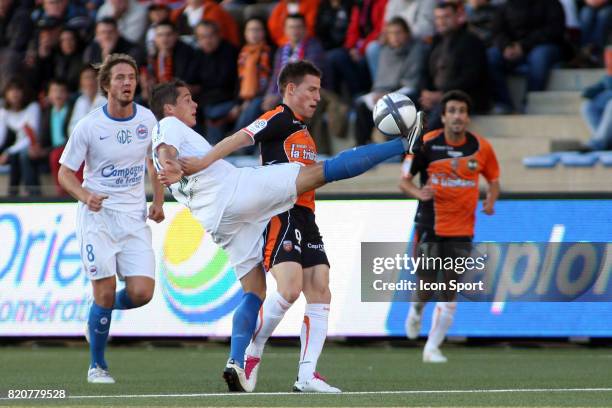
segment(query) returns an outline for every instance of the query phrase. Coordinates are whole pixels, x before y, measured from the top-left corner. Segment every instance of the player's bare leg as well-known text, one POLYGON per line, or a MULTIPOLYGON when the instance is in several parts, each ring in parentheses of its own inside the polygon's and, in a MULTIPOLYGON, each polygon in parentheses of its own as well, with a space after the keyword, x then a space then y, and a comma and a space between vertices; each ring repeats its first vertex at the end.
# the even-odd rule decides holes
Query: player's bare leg
POLYGON ((257 314, 266 295, 266 287, 265 274, 261 265, 260 263, 239 280, 245 293, 242 299, 234 314, 232 328, 230 357, 224 370, 223 375, 230 391, 245 392, 252 392, 254 387, 250 385, 245 375, 244 364, 244 358, 246 349, 255 330, 257 319, 257 314))
MULTIPOLYGON (((155 281, 153 278, 146 276, 130 276, 125 278, 126 283, 125 294, 126 294, 133 307, 140 307, 149 303, 152 298, 154 293, 155 281)), ((117 294, 115 301, 114 309, 120 309, 117 304, 121 299, 121 290, 117 294)))
POLYGON ((338 388, 330 386, 316 370, 317 363, 327 336, 328 320, 331 298, 331 293, 329 289, 329 265, 321 264, 312 267, 304 268, 303 290, 307 303, 301 333, 301 349, 298 378, 294 386, 294 391, 303 392, 316 392, 335 393, 342 392, 338 388))

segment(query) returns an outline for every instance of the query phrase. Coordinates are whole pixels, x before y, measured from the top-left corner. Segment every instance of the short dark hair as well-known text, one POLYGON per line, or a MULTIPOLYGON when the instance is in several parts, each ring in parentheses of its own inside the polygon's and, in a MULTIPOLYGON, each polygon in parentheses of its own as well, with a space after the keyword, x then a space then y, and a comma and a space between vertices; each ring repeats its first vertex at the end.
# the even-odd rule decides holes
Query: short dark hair
POLYGON ((468 111, 468 114, 470 114, 472 107, 472 100, 470 96, 466 92, 459 90, 452 90, 447 92, 443 95, 441 100, 442 110, 442 115, 444 115, 446 111, 446 106, 449 101, 457 101, 466 103, 468 111))
POLYGON ((179 95, 178 88, 187 87, 187 85, 184 81, 175 78, 168 82, 159 84, 154 87, 151 94, 149 105, 153 113, 158 121, 164 118, 164 105, 169 104, 174 105, 177 103, 177 99, 179 95))
POLYGON ((117 20, 112 17, 105 17, 96 22, 96 26, 103 24, 112 25, 116 28, 118 28, 117 20))
POLYGON ((287 15, 287 16, 285 20, 286 21, 290 19, 297 19, 301 20, 304 24, 306 24, 306 20, 304 15, 299 13, 294 13, 287 15))
POLYGON ((307 74, 321 78, 323 73, 311 62, 306 60, 287 63, 282 69, 278 78, 278 86, 280 94, 283 95, 286 87, 290 82, 299 85, 307 74))
POLYGON ((195 26, 194 30, 201 26, 203 27, 207 27, 212 28, 215 34, 219 34, 220 33, 220 29, 218 24, 214 21, 210 20, 202 20, 195 26))
POLYGON ((177 30, 175 24, 171 21, 167 19, 166 19, 159 22, 154 25, 154 28, 156 28, 164 26, 170 27, 173 32, 177 32, 177 30))
POLYGON ((123 63, 130 65, 134 69, 137 79, 139 72, 137 64, 133 57, 129 55, 120 53, 115 53, 107 56, 103 62, 96 67, 98 70, 98 81, 100 90, 105 97, 108 97, 107 92, 105 88, 110 87, 111 75, 111 71, 114 66, 123 63))
POLYGON ((405 20, 401 17, 397 16, 394 16, 385 24, 389 25, 393 25, 401 27, 405 32, 410 34, 411 32, 409 27, 405 20))
POLYGON ((79 71, 79 78, 84 72, 89 71, 93 71, 96 75, 97 73, 97 69, 93 66, 90 64, 84 64, 79 71))
POLYGON ((435 8, 438 9, 444 9, 448 8, 452 9, 452 11, 456 13, 459 9, 459 7, 458 3, 451 1, 445 0, 447 1, 442 1, 437 4, 435 8))
POLYGON ((57 77, 54 77, 49 80, 47 84, 47 92, 49 92, 51 85, 55 85, 63 87, 67 90, 69 89, 69 85, 67 81, 65 79, 57 77))

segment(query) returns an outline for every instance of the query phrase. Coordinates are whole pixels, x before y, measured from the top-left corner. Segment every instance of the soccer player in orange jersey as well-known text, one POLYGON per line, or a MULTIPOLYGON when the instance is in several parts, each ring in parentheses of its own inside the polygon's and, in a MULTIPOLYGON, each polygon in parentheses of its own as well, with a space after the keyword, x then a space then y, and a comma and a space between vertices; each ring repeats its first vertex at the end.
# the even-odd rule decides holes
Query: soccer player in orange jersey
MULTIPOLYGON (((419 248, 428 248, 424 256, 456 257, 470 245, 474 232, 475 214, 479 193, 479 178, 482 173, 488 183, 489 188, 483 204, 483 212, 488 215, 494 214, 494 205, 499 193, 499 166, 493 149, 486 139, 467 130, 470 120, 471 97, 461 91, 450 91, 442 97, 442 120, 444 127, 425 134, 422 139, 422 146, 412 155, 407 155, 404 162, 400 188, 405 194, 419 200, 415 223, 415 244, 429 243, 419 248), (420 175, 420 188, 412 182, 416 174, 420 175)), ((429 335, 423 354, 423 361, 439 363, 448 361, 439 348, 453 320, 456 308, 455 292, 447 291, 440 294, 445 301, 437 302, 429 335)), ((406 324, 407 337, 415 339, 419 334, 423 309, 426 303, 433 295, 433 291, 418 291, 416 301, 412 302, 406 324)), ((448 281, 457 275, 452 271, 426 271, 420 268, 416 274, 421 281, 435 281, 438 272, 444 272, 444 279, 448 281)))

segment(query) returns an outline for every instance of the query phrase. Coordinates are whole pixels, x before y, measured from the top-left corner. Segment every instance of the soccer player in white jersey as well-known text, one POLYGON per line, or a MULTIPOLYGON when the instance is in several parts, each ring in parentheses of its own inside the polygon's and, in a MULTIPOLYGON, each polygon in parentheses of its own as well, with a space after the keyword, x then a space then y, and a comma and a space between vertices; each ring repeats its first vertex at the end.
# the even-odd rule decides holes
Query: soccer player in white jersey
POLYGON ((151 161, 151 132, 157 121, 151 111, 133 102, 138 79, 137 66, 133 58, 124 54, 111 54, 100 66, 98 76, 99 86, 108 99, 107 104, 91 112, 77 124, 60 159, 59 181, 63 188, 79 201, 76 230, 81 251, 82 265, 93 286, 93 302, 90 309, 87 327, 91 358, 87 378, 89 383, 115 383, 110 375, 104 356, 113 310, 135 308, 147 304, 153 296, 155 267, 150 228, 146 225, 147 212, 144 182, 146 164, 154 190, 154 200, 148 211, 148 218, 160 223, 164 218, 163 207, 163 190, 151 161), (116 293, 116 275, 125 280, 126 288, 116 293), (75 174, 85 161, 84 180, 82 186, 75 174))
MULTIPOLYGON (((298 195, 322 186, 327 183, 356 176, 387 159, 408 152, 420 133, 421 125, 416 125, 410 134, 382 144, 374 144, 351 149, 323 162, 305 166, 295 163, 289 163, 260 167, 238 168, 221 159, 231 153, 254 142, 252 135, 242 130, 225 139, 212 148, 203 137, 191 129, 195 124, 196 105, 185 83, 175 80, 168 83, 157 85, 152 93, 150 106, 159 122, 153 131, 153 154, 159 177, 163 184, 168 185, 177 201, 185 205, 211 235, 214 241, 228 253, 230 261, 245 293, 234 314, 229 359, 223 374, 230 391, 253 391, 254 385, 247 377, 244 370, 245 351, 254 332, 258 313, 266 293, 266 282, 262 264, 263 232, 271 217, 293 207, 298 195), (184 173, 176 169, 176 163, 183 163, 184 173)), ((305 118, 312 117, 320 97, 320 72, 313 65, 313 70, 304 75, 295 76, 279 75, 280 88, 284 98, 296 98, 296 113, 305 118)), ((261 124, 256 121, 248 128, 253 134, 261 124)))

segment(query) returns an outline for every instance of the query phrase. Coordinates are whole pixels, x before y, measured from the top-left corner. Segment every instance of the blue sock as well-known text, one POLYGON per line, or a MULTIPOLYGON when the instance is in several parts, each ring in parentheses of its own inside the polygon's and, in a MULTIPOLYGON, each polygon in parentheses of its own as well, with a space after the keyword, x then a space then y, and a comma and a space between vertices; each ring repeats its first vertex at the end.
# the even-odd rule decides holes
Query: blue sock
POLYGON ((112 308, 105 308, 98 305, 94 302, 91 307, 90 310, 88 322, 89 328, 88 326, 90 341, 90 350, 91 358, 90 367, 95 367, 96 365, 104 369, 107 369, 107 365, 104 358, 104 354, 111 322, 112 308))
POLYGON ((112 310, 120 310, 131 309, 137 307, 133 303, 129 297, 126 289, 124 288, 116 293, 115 297, 115 301, 112 310))
POLYGON ((245 352, 255 330, 257 321, 258 313, 263 301, 255 294, 249 292, 244 294, 243 298, 235 312, 233 317, 233 321, 230 351, 230 359, 234 360, 236 364, 243 368, 245 352))
POLYGON ((352 149, 344 151, 324 162, 324 175, 326 183, 354 177, 363 173, 380 163, 388 159, 406 153, 405 138, 397 138, 388 142, 376 144, 372 144, 356 147, 352 149))

